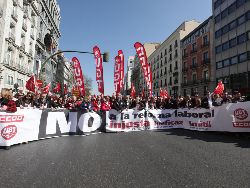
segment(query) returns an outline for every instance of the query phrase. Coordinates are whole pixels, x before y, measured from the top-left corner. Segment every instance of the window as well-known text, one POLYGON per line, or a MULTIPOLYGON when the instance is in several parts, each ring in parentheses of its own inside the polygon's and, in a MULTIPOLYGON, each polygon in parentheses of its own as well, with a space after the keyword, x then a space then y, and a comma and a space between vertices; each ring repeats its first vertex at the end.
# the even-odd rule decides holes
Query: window
POLYGON ((195 81, 197 80, 197 75, 195 74, 194 73, 192 77, 194 82, 195 81))
POLYGON ((176 39, 175 42, 175 47, 178 47, 178 43, 176 39))
POLYGON ((216 64, 216 69, 224 68, 223 67, 222 61, 218 62, 216 64))
POLYGON ((233 20, 230 24, 229 22, 229 30, 231 30, 237 27, 237 23, 235 19, 234 22, 233 20))
POLYGON ((217 23, 221 21, 221 16, 220 18, 221 15, 220 14, 216 16, 214 20, 215 20, 215 23, 217 23))
POLYGON ((231 4, 228 8, 228 14, 230 14, 236 10, 236 3, 231 4))
POLYGON ((233 64, 237 64, 238 62, 238 58, 239 57, 235 56, 231 58, 231 66, 233 64))
POLYGON ((203 60, 205 60, 209 59, 208 52, 204 52, 203 55, 203 60))
POLYGON ((170 45, 169 48, 169 52, 173 51, 172 50, 172 45, 170 45))
POLYGON ((245 3, 245 0, 237 0, 236 3, 237 8, 241 6, 245 3))
POLYGON ((222 29, 222 34, 224 34, 228 32, 229 30, 229 25, 225 25, 222 29))
POLYGON ((169 59, 171 62, 172 58, 172 54, 169 54, 169 59))
POLYGON ((229 42, 226 42, 222 44, 222 50, 224 51, 228 49, 229 49, 229 42))
POLYGON ((171 63, 169 69, 170 67, 170 71, 172 71, 172 65, 171 63))
POLYGON ((230 65, 230 59, 227 59, 223 61, 223 66, 226 67, 230 65))
POLYGON ((13 85, 13 77, 12 76, 8 76, 8 85, 13 85))
POLYGON ((176 60, 175 64, 175 68, 178 68, 178 62, 176 60))
POLYGON ((196 57, 195 57, 193 58, 192 59, 192 65, 195 66, 197 62, 196 61, 196 57))
POLYGON ((187 77, 183 77, 183 80, 186 85, 187 82, 187 77))
POLYGON ((204 80, 208 80, 209 79, 208 70, 207 70, 203 72, 203 76, 204 80))
POLYGON ((175 57, 178 57, 178 52, 176 48, 175 53, 175 57))
POLYGON ((183 51, 184 56, 187 56, 187 50, 186 47, 183 51))
POLYGON ((184 68, 187 68, 187 62, 184 62, 184 68))
POLYGON ((165 54, 163 55, 167 55, 167 49, 165 49, 165 54))
POLYGON ((222 51, 222 45, 220 45, 215 48, 216 54, 223 52, 222 51))
POLYGON ((218 38, 221 36, 221 30, 217 30, 215 33, 215 37, 218 38))
POLYGON ((208 36, 206 34, 203 38, 203 45, 207 45, 208 43, 208 36))
POLYGON ((247 53, 242 53, 244 54, 240 54, 239 57, 239 63, 243 62, 247 60, 247 53))
POLYGON ((230 48, 231 48, 237 45, 237 38, 234 38, 230 40, 229 43, 230 48))
POLYGON ((240 25, 244 23, 245 21, 245 15, 242 16, 237 19, 238 25, 240 25))
POLYGON ((225 9, 225 10, 221 12, 221 19, 224 19, 228 14, 228 9, 225 9))
POLYGON ((245 33, 237 37, 238 43, 239 44, 244 43, 247 39, 247 37, 245 33))
POLYGON ((192 51, 196 51, 197 47, 197 45, 198 44, 194 43, 192 45, 192 51))
POLYGON ((247 33, 247 40, 250 40, 250 31, 248 32, 247 33))
POLYGON ((246 14, 247 21, 248 20, 250 20, 250 12, 249 10, 246 14))

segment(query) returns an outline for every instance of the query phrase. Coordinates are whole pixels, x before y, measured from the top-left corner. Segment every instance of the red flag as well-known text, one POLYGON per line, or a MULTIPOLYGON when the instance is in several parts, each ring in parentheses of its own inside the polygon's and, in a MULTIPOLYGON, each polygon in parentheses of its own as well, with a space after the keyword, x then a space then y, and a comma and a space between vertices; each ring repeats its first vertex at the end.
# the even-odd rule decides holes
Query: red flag
POLYGON ((61 88, 60 82, 58 82, 57 85, 53 90, 54 93, 56 93, 60 92, 61 88))
POLYGON ((27 79, 26 85, 26 89, 35 93, 35 86, 36 84, 35 77, 33 74, 28 81, 27 79))
POLYGON ((120 89, 121 91, 124 87, 124 55, 122 50, 120 50, 118 51, 118 55, 121 59, 121 63, 120 76, 121 77, 120 80, 120 89))
POLYGON ((98 91, 104 95, 104 87, 103 72, 102 58, 100 50, 96 45, 93 49, 94 56, 95 60, 96 68, 96 79, 98 86, 98 91))
POLYGON ((51 83, 50 83, 45 87, 43 89, 43 93, 48 93, 49 92, 51 83))
POLYGON ((81 67, 80 62, 76 57, 73 57, 72 59, 74 71, 74 75, 77 85, 79 88, 80 92, 82 96, 85 96, 85 91, 84 80, 81 67))
POLYGON ((219 94, 219 95, 223 94, 224 88, 224 83, 223 85, 222 81, 219 81, 217 86, 214 91, 214 94, 219 94))
POLYGON ((130 96, 133 98, 135 98, 135 95, 136 93, 134 85, 132 83, 131 92, 130 96))
POLYGON ((120 93, 121 89, 121 83, 120 85, 121 79, 121 73, 120 75, 121 67, 121 60, 120 56, 116 56, 115 59, 114 74, 114 85, 116 94, 120 93))
POLYGON ((166 89, 164 89, 163 92, 163 98, 169 98, 169 97, 168 93, 166 89))
POLYGON ((134 45, 135 48, 140 61, 141 66, 143 70, 145 80, 147 84, 150 96, 151 98, 152 96, 152 73, 151 68, 148 63, 147 61, 147 57, 146 52, 144 47, 141 43, 137 42, 134 45))

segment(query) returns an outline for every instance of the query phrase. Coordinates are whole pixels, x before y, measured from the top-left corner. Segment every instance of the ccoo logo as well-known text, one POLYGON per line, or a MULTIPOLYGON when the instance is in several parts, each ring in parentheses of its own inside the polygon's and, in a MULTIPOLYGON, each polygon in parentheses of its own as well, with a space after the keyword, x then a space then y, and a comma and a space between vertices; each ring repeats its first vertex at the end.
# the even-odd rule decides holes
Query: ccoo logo
POLYGON ((14 125, 9 125, 5 127, 1 130, 1 135, 5 140, 9 140, 11 139, 16 135, 17 131, 17 127, 14 125))
POLYGON ((246 110, 239 108, 240 109, 236 109, 234 112, 234 117, 240 120, 243 120, 247 118, 248 116, 248 112, 246 110))

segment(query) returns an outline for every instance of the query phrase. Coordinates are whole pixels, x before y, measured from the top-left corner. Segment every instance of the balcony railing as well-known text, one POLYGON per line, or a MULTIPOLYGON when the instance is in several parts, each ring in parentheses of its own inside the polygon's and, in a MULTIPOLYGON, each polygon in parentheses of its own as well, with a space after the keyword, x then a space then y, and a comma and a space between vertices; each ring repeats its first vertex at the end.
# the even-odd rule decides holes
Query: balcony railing
POLYGON ((193 80, 192 82, 194 85, 199 84, 199 81, 197 80, 193 80))

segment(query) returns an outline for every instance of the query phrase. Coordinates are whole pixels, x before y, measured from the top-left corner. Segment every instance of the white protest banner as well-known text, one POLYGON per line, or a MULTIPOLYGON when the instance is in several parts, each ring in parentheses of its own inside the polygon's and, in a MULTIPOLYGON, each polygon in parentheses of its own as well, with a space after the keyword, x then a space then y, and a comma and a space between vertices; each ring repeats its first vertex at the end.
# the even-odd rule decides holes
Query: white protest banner
POLYGON ((132 110, 126 110, 119 113, 114 110, 112 110, 106 114, 106 131, 122 131, 126 132, 131 131, 145 130, 149 129, 152 130, 163 129, 178 128, 182 128, 190 130, 207 131, 215 131, 238 132, 250 132, 250 118, 248 114, 250 114, 250 102, 244 102, 240 103, 231 103, 209 109, 200 108, 192 109, 177 109, 155 110, 144 110, 140 111, 132 110))

